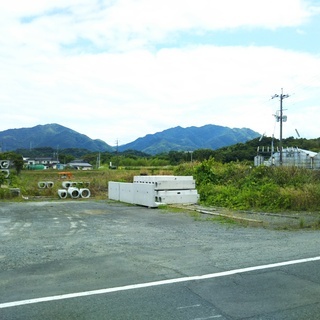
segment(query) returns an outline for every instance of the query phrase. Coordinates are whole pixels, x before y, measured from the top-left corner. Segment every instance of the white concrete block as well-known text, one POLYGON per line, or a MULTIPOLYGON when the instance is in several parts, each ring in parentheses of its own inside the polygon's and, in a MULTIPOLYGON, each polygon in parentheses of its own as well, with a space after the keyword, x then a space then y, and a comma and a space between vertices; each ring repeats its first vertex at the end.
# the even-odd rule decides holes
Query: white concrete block
POLYGON ((119 195, 120 194, 119 200, 122 202, 124 202, 134 204, 134 195, 133 184, 131 183, 119 183, 120 189, 119 195))
POLYGON ((162 180, 160 179, 164 179, 166 180, 171 179, 172 176, 134 176, 133 181, 133 183, 142 183, 153 184, 157 181, 162 180), (160 178, 161 177, 163 178, 160 178))
POLYGON ((181 203, 186 204, 190 204, 197 203, 199 199, 199 194, 198 196, 197 190, 175 190, 165 191, 161 190, 163 191, 156 191, 155 196, 155 200, 160 203, 173 204, 181 203))
POLYGON ((109 199, 150 207, 156 207, 161 203, 171 204, 180 203, 197 203, 199 199, 199 196, 195 187, 195 182, 192 176, 134 176, 134 183, 109 182, 108 187, 109 199))
POLYGON ((169 181, 171 180, 165 181, 159 181, 155 182, 155 190, 184 190, 195 189, 195 181, 190 179, 191 180, 175 180, 169 181))
POLYGON ((133 183, 148 183, 153 184, 157 182, 164 181, 180 181, 193 180, 193 177, 191 176, 182 176, 164 175, 156 175, 154 176, 134 176, 133 183))
POLYGON ((108 184, 108 198, 112 200, 119 201, 120 199, 120 183, 118 182, 109 181, 108 184))
POLYGON ((157 207, 158 205, 155 201, 155 194, 154 185, 150 184, 133 184, 134 192, 134 200, 133 198, 134 204, 136 204, 141 205, 149 207, 157 207))

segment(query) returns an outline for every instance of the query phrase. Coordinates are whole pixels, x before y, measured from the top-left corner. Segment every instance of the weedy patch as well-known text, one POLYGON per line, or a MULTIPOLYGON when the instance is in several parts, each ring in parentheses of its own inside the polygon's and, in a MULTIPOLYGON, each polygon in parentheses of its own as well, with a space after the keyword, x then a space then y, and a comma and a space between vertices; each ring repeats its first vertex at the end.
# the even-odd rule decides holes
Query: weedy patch
POLYGON ((223 216, 216 216, 212 217, 206 218, 206 221, 209 221, 222 224, 229 224, 234 225, 239 224, 234 219, 223 216))

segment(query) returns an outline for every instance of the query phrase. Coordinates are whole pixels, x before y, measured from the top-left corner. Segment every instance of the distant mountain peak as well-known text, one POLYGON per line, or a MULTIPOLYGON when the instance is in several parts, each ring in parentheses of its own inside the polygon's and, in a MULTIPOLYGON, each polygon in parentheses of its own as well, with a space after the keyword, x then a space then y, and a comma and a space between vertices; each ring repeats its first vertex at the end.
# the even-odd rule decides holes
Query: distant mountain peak
POLYGON ((132 142, 119 147, 120 151, 128 150, 130 149, 139 151, 150 154, 157 154, 172 151, 187 151, 199 149, 216 149, 242 142, 242 143, 260 136, 260 134, 248 128, 232 128, 216 125, 208 124, 201 127, 192 126, 184 128, 180 126, 164 130, 164 131, 153 134, 149 134, 142 138, 139 138, 132 142))
POLYGON ((41 147, 48 147, 57 148, 58 145, 60 149, 73 148, 77 148, 86 149, 90 151, 113 151, 113 148, 101 140, 94 140, 85 135, 63 126, 56 123, 52 123, 50 124, 38 125, 28 128, 10 129, 0 132, 0 139, 2 147, 2 151, 9 151, 19 149, 25 149, 41 147))

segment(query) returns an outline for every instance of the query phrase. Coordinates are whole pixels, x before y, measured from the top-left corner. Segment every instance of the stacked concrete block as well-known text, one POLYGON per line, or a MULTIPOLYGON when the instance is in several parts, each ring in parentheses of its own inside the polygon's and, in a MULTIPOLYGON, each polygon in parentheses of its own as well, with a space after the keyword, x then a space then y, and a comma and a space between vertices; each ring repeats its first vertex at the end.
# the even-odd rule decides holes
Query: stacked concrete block
POLYGON ((156 192, 155 200, 157 201, 157 202, 169 204, 178 204, 197 203, 199 196, 197 192, 197 190, 160 190, 156 192))
POLYGON ((135 176, 134 179, 134 183, 147 184, 153 184, 156 191, 157 190, 191 190, 195 189, 195 181, 192 176, 135 176))
POLYGON ((197 203, 199 199, 199 196, 195 187, 195 182, 192 176, 135 176, 132 183, 109 182, 108 189, 109 199, 140 205, 151 207, 156 207, 162 204, 176 204, 174 203, 184 204, 197 203))

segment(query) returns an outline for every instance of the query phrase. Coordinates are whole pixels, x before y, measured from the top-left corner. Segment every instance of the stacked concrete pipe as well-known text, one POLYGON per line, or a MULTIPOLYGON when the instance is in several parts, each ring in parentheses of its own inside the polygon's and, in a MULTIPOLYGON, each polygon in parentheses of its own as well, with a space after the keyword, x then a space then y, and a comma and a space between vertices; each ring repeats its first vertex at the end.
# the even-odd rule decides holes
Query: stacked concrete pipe
POLYGON ((3 169, 8 169, 10 164, 10 161, 8 160, 0 160, 0 168, 3 169))
POLYGON ((53 188, 54 184, 54 182, 50 181, 40 181, 39 183, 38 181, 38 186, 40 189, 49 188, 53 188))
POLYGON ((69 187, 67 191, 68 193, 71 197, 71 198, 76 199, 74 198, 79 198, 80 194, 79 189, 75 187, 69 187))
POLYGON ((80 190, 79 190, 81 198, 89 198, 91 194, 89 189, 87 188, 80 188, 80 190))
POLYGON ((11 172, 7 169, 0 169, 0 173, 3 174, 5 179, 7 179, 9 177, 10 173, 11 172))
POLYGON ((63 189, 59 189, 58 192, 59 197, 63 199, 67 198, 68 194, 71 198, 76 199, 80 197, 83 198, 89 198, 91 195, 91 191, 87 188, 82 187, 84 186, 88 186, 91 184, 87 182, 86 182, 64 181, 63 180, 62 185, 63 189))
POLYGON ((9 168, 10 162, 9 160, 0 160, 0 173, 3 174, 5 179, 9 178, 10 172, 9 168))
POLYGON ((69 181, 63 181, 62 183, 62 187, 66 189, 67 189, 71 186, 71 182, 69 181))
POLYGON ((58 192, 59 197, 62 199, 63 199, 67 198, 67 194, 68 194, 66 189, 59 189, 58 192))

